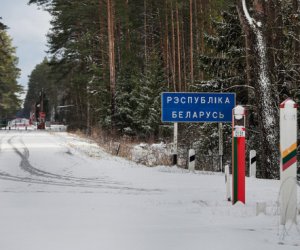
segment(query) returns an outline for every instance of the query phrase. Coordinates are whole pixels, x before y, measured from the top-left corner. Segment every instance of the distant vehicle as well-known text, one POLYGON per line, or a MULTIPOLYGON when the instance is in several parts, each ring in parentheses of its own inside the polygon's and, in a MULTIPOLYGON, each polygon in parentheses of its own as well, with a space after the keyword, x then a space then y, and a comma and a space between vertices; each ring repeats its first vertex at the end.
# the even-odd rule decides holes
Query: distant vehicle
POLYGON ((9 121, 8 120, 7 127, 12 128, 16 128, 27 127, 31 124, 29 124, 29 119, 23 118, 16 118, 16 119, 9 121))

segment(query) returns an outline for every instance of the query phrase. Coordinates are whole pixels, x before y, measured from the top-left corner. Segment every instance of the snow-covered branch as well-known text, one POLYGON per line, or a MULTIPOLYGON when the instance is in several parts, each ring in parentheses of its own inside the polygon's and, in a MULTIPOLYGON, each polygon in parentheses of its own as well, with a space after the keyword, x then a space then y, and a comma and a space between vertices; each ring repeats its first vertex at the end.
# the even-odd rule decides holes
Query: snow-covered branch
POLYGON ((254 29, 258 28, 256 27, 261 27, 262 23, 261 25, 261 22, 258 22, 250 16, 246 3, 246 0, 242 0, 242 5, 244 14, 246 18, 246 19, 251 27, 254 29))
POLYGON ((255 27, 254 24, 253 19, 250 15, 247 8, 246 3, 246 1, 244 0, 242 0, 243 11, 245 16, 247 20, 250 25, 255 27))

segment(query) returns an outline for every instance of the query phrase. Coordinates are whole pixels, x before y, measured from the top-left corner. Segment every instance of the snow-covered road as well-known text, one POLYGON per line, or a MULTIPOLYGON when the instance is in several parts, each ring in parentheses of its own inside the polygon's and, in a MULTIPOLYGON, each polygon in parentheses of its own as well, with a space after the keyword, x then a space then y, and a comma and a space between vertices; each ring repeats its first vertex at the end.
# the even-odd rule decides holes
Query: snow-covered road
POLYGON ((246 197, 247 204, 232 206, 225 198, 225 187, 223 174, 193 173, 173 167, 163 167, 149 168, 106 154, 93 142, 65 133, 54 133, 31 131, 0 131, 0 250, 183 250, 254 249, 259 250, 298 249, 300 245, 300 232, 298 227, 289 229, 289 235, 282 239, 282 231, 278 224, 279 220, 277 206, 279 182, 247 178, 246 197), (267 203, 267 215, 256 216, 256 204, 259 200, 267 203))

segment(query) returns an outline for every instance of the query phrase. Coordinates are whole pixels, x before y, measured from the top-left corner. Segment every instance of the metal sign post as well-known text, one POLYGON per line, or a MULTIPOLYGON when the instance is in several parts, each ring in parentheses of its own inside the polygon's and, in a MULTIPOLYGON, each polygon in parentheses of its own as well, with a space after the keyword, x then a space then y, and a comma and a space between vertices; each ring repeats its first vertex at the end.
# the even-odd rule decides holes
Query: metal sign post
POLYGON ((177 156, 178 140, 178 124, 176 121, 174 124, 174 135, 173 150, 173 162, 172 160, 173 165, 177 165, 177 161, 178 157, 177 156))
POLYGON ((219 150, 220 166, 220 170, 222 173, 223 169, 223 158, 222 160, 223 156, 223 124, 221 123, 219 123, 219 150))
POLYGON ((280 104, 280 149, 281 153, 280 166, 280 178, 281 182, 280 193, 280 221, 281 225, 285 225, 289 221, 296 224, 297 212, 297 145, 297 105, 292 99, 288 99, 280 104))
POLYGON ((233 125, 232 154, 232 170, 233 188, 232 203, 234 204, 239 201, 245 204, 245 109, 241 106, 236 106, 233 110, 233 125))

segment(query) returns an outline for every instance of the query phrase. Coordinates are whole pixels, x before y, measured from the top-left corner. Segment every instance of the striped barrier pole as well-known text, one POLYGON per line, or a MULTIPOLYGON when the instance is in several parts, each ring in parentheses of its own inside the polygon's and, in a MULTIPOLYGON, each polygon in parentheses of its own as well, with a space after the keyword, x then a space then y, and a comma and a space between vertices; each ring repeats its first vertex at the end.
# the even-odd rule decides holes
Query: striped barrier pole
POLYGON ((280 178, 281 182, 280 193, 280 221, 281 225, 285 225, 289 221, 296 224, 297 212, 297 105, 292 99, 288 99, 280 104, 280 156, 280 178))
POLYGON ((249 175, 251 177, 256 177, 256 151, 254 150, 250 150, 249 163, 250 163, 249 172, 250 172, 249 175))
POLYGON ((232 203, 234 204, 239 201, 245 204, 245 109, 241 106, 236 106, 233 110, 233 129, 232 152, 232 172, 233 186, 232 203))
POLYGON ((189 152, 189 159, 188 157, 189 161, 188 164, 188 168, 190 171, 194 171, 195 169, 195 151, 194 149, 190 149, 189 152))
POLYGON ((229 165, 226 165, 225 168, 225 176, 226 192, 226 197, 227 201, 231 201, 231 194, 230 187, 231 185, 230 180, 230 176, 229 165))

